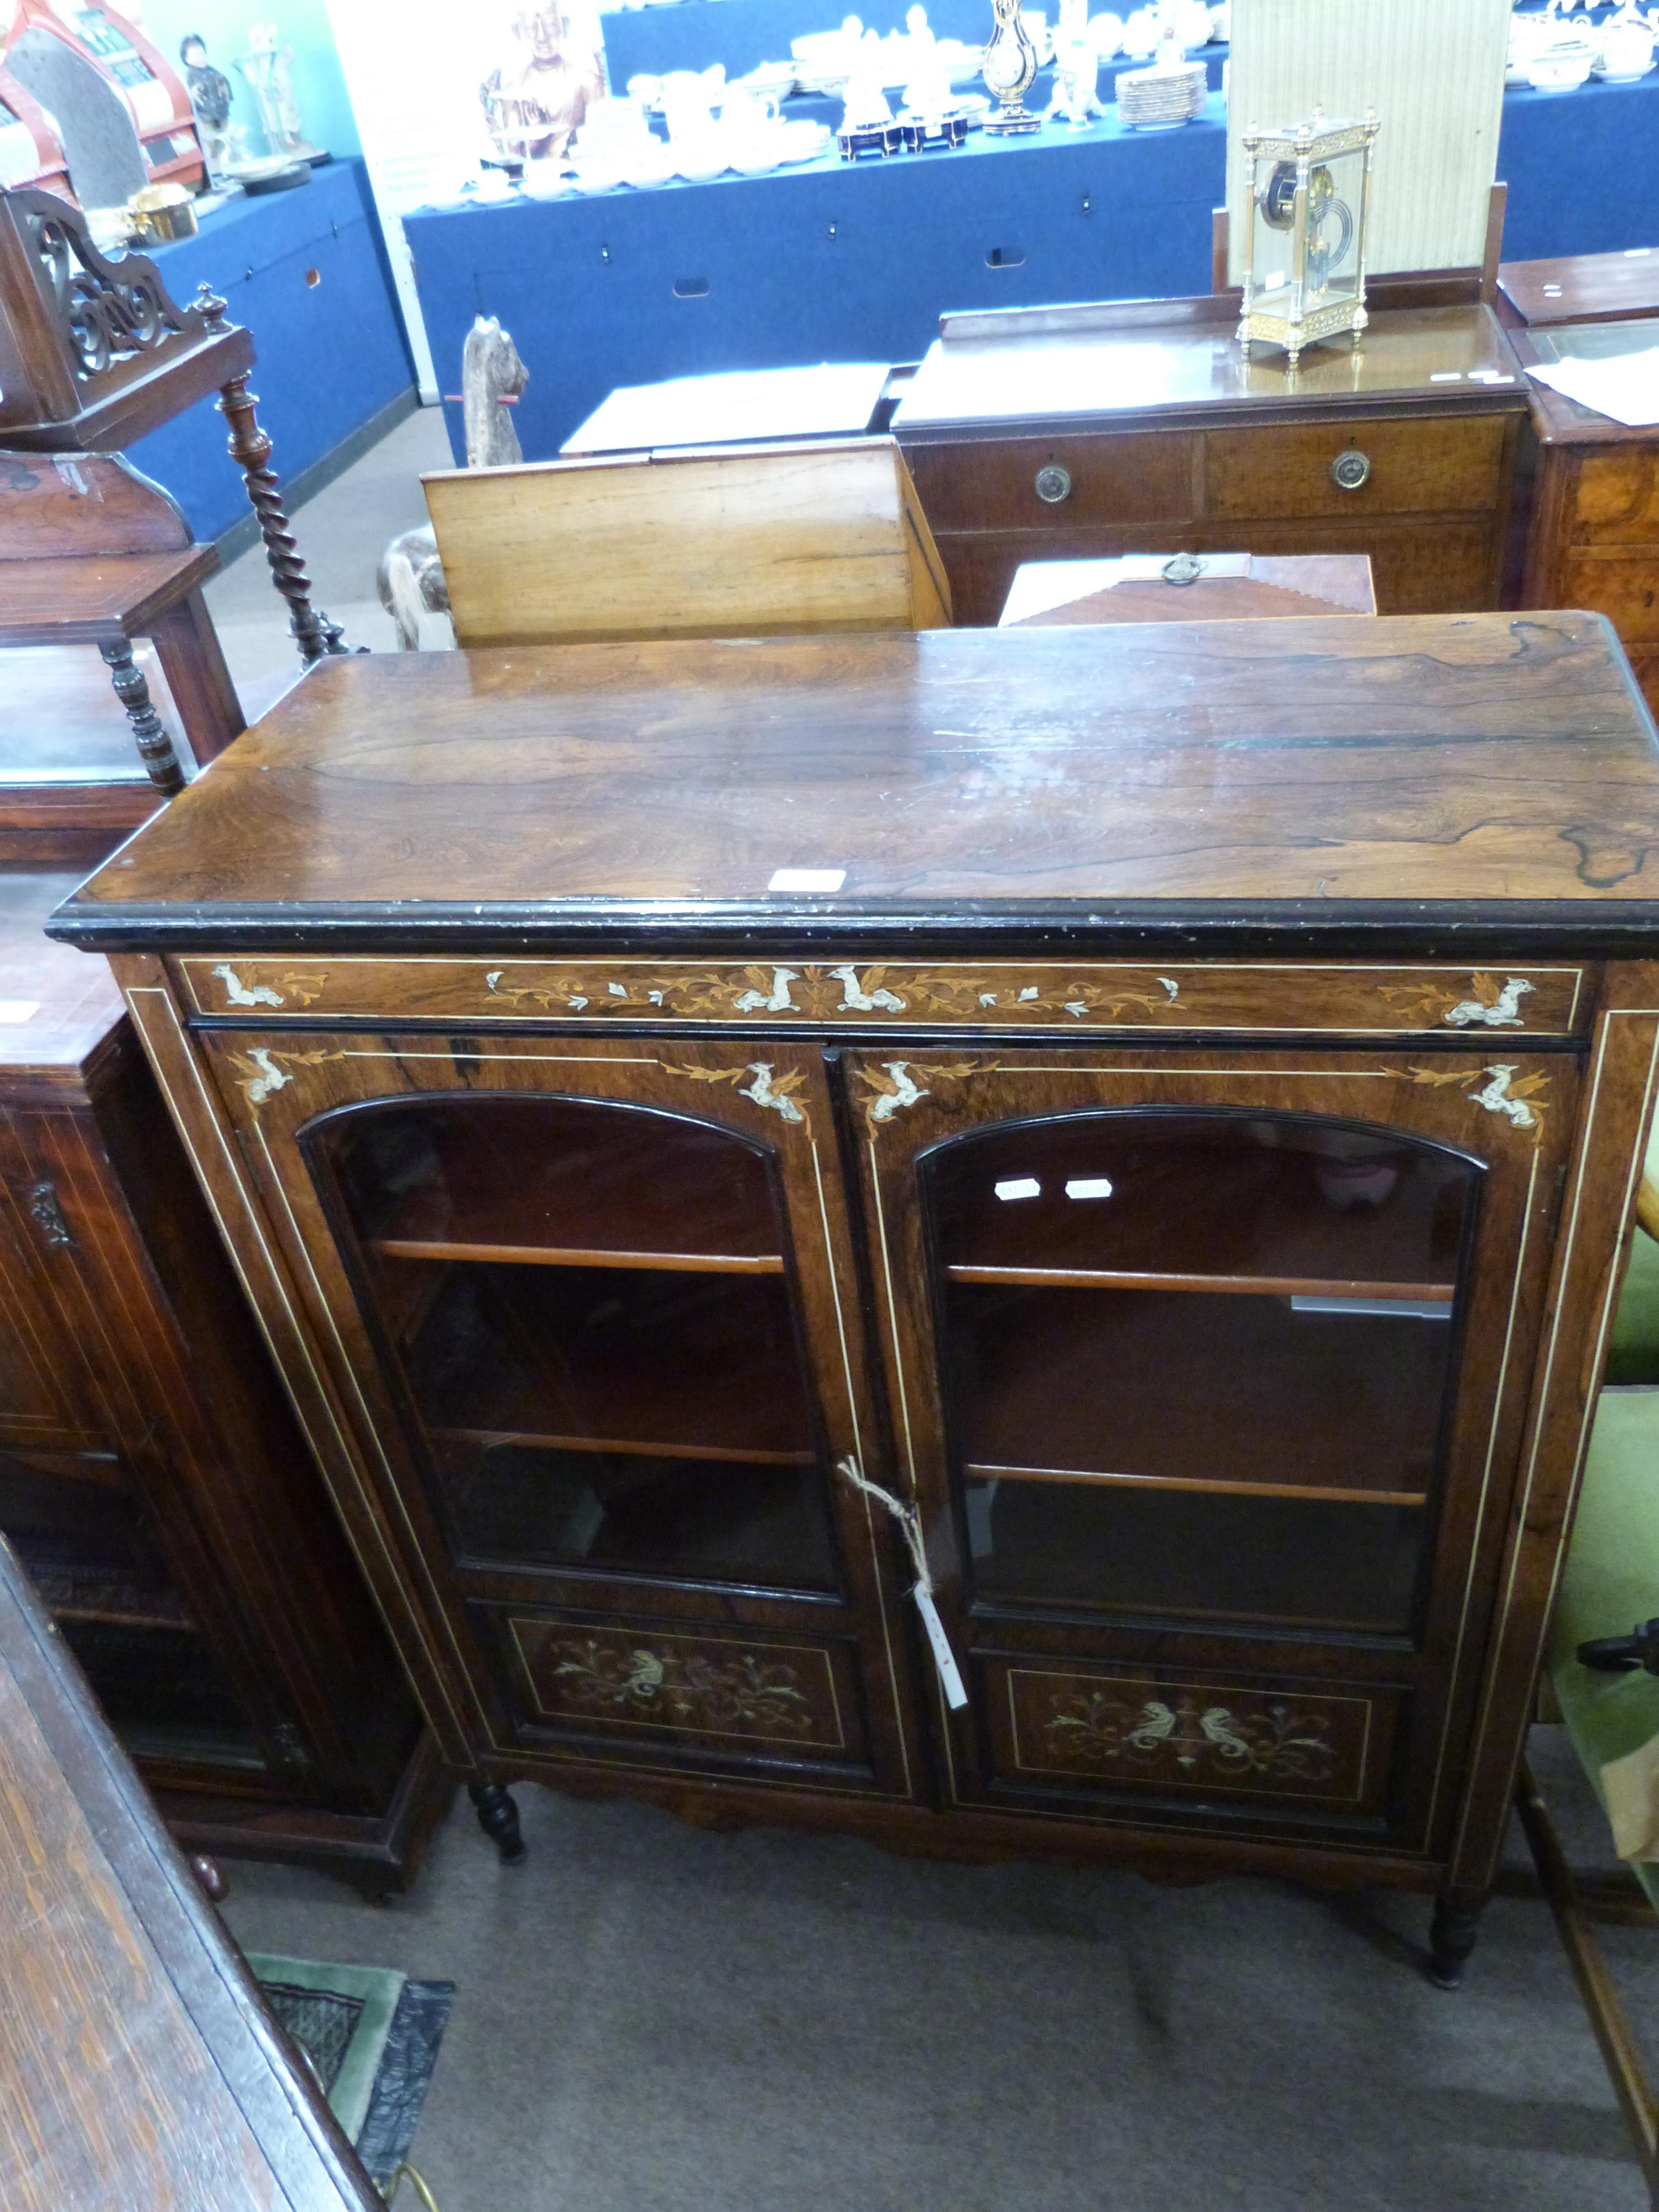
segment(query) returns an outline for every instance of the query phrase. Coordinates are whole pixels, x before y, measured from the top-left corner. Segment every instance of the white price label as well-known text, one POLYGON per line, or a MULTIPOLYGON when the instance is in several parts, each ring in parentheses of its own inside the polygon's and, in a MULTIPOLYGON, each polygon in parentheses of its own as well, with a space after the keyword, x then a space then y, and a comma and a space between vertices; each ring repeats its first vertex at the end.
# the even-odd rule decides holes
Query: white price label
POLYGON ((930 1593, 919 1583, 912 1592, 926 1630, 948 1705, 954 1711, 966 1707, 969 1699, 951 1648, 930 1593))
POLYGON ((782 867, 777 870, 769 880, 767 890, 774 894, 787 892, 833 894, 840 890, 845 880, 845 870, 782 867))

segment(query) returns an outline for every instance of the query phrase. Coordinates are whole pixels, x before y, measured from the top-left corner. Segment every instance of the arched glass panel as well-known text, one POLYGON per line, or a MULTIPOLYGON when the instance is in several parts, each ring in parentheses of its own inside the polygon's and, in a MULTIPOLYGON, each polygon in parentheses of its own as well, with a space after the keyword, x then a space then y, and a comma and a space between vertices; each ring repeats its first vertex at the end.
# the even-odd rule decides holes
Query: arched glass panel
POLYGON ((973 1586, 981 1599, 1401 1628, 1408 1626, 1437 1485, 1457 1333, 1459 1289, 1482 1171, 1460 1154, 1395 1134, 1306 1116, 1146 1109, 1007 1125, 941 1147, 921 1163, 954 1473, 973 1586))
POLYGON ((342 1112, 317 1127, 306 1141, 346 1218, 368 1301, 376 1310, 455 1556, 478 1565, 586 1567, 786 1589, 835 1586, 819 1431, 795 1325, 784 1217, 767 1155, 734 1133, 634 1106, 564 1098, 500 1095, 436 1099, 342 1112))

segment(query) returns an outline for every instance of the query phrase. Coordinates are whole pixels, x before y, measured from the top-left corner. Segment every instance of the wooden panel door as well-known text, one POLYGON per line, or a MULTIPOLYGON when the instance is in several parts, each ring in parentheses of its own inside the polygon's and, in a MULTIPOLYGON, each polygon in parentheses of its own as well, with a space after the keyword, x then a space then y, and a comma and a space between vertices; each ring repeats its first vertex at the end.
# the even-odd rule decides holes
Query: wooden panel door
POLYGON ((804 1048, 614 1039, 283 1033, 267 1042, 219 1031, 205 1047, 346 1403, 356 1402, 372 1496, 343 1500, 349 1517, 367 1505, 400 1580, 392 1604, 428 1618, 473 1758, 507 1759, 527 1772, 543 1760, 910 1795, 919 1771, 908 1729, 888 1531, 833 1473, 837 1460, 872 1452, 850 1246, 821 1057, 804 1048))
POLYGON ((1426 1851, 1449 1820, 1498 1553, 1579 1075, 1568 1055, 1035 1051, 1006 1054, 848 1055, 900 1452, 918 1502, 942 1617, 969 1692, 963 1712, 937 1708, 949 1790, 957 1800, 1066 1817, 1244 1827, 1426 1851))

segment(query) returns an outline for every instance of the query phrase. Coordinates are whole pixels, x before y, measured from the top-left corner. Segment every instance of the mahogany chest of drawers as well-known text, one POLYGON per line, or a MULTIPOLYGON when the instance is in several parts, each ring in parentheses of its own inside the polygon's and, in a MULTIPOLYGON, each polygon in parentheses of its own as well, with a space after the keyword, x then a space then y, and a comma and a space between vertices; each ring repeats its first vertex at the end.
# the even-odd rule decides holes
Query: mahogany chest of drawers
POLYGON ((1517 447, 1528 410, 1524 384, 1491 311, 1477 305, 1376 311, 1362 344, 1315 347, 1293 374, 1275 354, 1243 361, 1235 341, 1236 308, 1221 298, 948 317, 893 421, 948 574, 957 624, 994 624, 1020 562, 1183 550, 1284 554, 1362 552, 1372 558, 1379 613, 1489 609, 1499 604, 1517 447))

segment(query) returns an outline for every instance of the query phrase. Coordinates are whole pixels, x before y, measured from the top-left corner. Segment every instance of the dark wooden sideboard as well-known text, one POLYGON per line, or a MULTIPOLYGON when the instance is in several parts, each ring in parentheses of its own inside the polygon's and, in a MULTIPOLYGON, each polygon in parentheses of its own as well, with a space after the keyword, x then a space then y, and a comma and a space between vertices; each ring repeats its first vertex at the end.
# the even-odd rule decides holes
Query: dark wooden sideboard
POLYGON ((129 1024, 108 967, 44 939, 44 919, 75 878, 0 872, 0 1521, 177 1834, 193 1849, 295 1858, 335 1868, 372 1893, 404 1886, 447 1796, 440 1760, 355 1566, 129 1024))
POLYGON ((112 953, 134 1018, 439 1739, 506 1848, 517 1844, 510 1778, 643 1795, 698 1818, 840 1826, 917 1851, 1110 1855, 1182 1878, 1245 1869, 1437 1892, 1433 1971, 1455 1980, 1499 1852, 1659 1068, 1659 770, 1652 727, 1606 624, 1579 614, 1024 629, 380 657, 317 671, 60 911, 54 932, 112 953))
POLYGON ((1276 554, 1370 554, 1381 613, 1482 610, 1499 605, 1518 445, 1528 412, 1523 380, 1491 310, 1481 304, 1379 309, 1358 349, 1345 341, 1313 349, 1292 374, 1280 356, 1260 349, 1247 363, 1236 343, 1237 301, 1207 298, 948 317, 892 422, 949 575, 957 624, 995 623, 1015 568, 1024 561, 1183 550, 1276 554))

